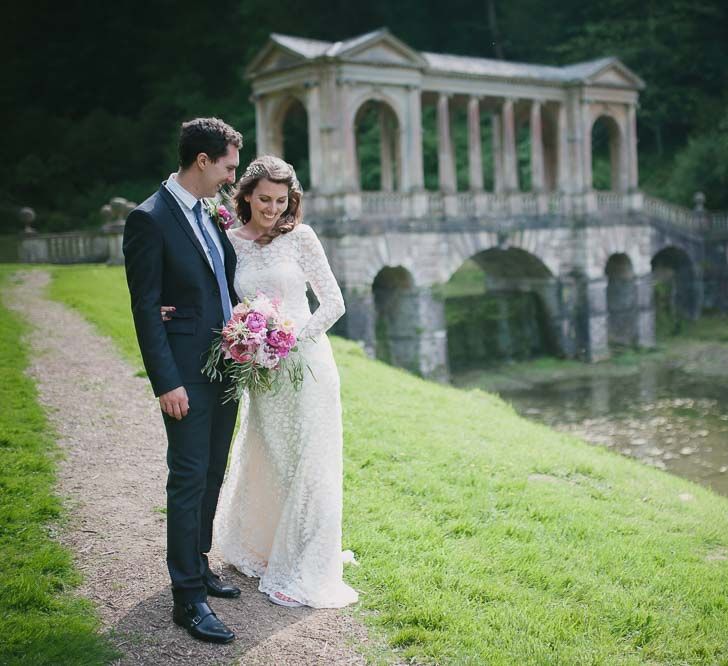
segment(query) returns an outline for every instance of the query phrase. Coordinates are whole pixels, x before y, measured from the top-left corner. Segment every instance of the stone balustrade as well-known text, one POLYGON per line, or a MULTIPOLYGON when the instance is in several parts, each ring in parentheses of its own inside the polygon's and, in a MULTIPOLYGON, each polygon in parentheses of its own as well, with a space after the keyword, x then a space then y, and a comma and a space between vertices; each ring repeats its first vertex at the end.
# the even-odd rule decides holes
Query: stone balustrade
MULTIPOLYGON (((587 214, 594 216, 640 212, 667 226, 698 234, 724 238, 728 237, 728 214, 694 210, 638 193, 593 192, 579 195, 521 192, 510 193, 468 192, 447 193, 429 191, 413 193, 385 192, 359 192, 342 195, 308 195, 305 202, 306 215, 311 220, 331 218, 384 222, 388 220, 413 220, 484 219, 510 230, 520 219, 587 214)), ((133 204, 115 201, 117 213, 112 220, 110 211, 106 211, 107 223, 98 231, 47 234, 29 233, 24 235, 20 243, 20 260, 29 263, 82 263, 97 262, 122 263, 123 220, 117 217, 133 204)))

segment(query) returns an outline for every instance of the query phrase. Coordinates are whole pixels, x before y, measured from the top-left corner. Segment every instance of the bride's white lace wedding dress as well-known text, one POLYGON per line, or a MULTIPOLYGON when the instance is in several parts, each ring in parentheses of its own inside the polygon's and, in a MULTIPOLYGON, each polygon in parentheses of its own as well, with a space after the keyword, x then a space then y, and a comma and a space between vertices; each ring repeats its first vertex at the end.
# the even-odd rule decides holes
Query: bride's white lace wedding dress
POLYGON ((357 592, 343 582, 341 535, 342 497, 342 432, 339 376, 325 331, 344 313, 343 299, 318 238, 310 227, 302 224, 265 246, 240 238, 234 231, 228 234, 238 257, 234 284, 239 297, 253 297, 259 292, 281 299, 282 311, 295 322, 301 352, 313 375, 306 369, 302 389, 296 392, 286 378, 279 393, 250 396, 241 401, 240 428, 232 447, 230 462, 220 497, 214 530, 215 542, 225 560, 247 575, 260 577, 259 590, 268 594, 279 592, 314 608, 341 607, 357 601, 357 592), (310 284, 321 305, 311 314, 306 294, 306 281, 310 284))

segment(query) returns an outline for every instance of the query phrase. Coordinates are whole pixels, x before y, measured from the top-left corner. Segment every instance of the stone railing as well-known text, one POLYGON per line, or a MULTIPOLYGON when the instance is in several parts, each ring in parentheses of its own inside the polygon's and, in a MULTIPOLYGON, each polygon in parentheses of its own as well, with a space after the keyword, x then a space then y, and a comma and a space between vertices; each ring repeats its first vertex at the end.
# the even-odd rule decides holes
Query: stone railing
POLYGON ((98 232, 68 232, 55 234, 36 234, 25 237, 20 241, 19 256, 20 262, 33 263, 83 263, 106 262, 111 259, 115 251, 115 245, 120 244, 121 234, 98 232))
POLYGON ((443 216, 445 213, 445 204, 444 195, 439 192, 427 192, 427 212, 428 216, 439 217, 443 216))
POLYGON ((361 209, 362 215, 367 216, 379 217, 386 216, 400 216, 408 214, 410 206, 410 198, 407 194, 395 192, 375 191, 361 192, 361 209))
POLYGON ((706 216, 688 208, 645 195, 643 205, 643 212, 671 225, 697 231, 705 229, 706 216))
POLYGON ((353 219, 422 218, 470 218, 482 216, 531 216, 585 214, 600 212, 626 212, 641 210, 641 194, 623 194, 608 192, 593 192, 582 194, 515 192, 511 193, 475 192, 455 192, 423 191, 412 193, 368 191, 326 195, 311 193, 304 204, 307 214, 353 219))
POLYGON ((629 209, 626 195, 616 192, 597 191, 595 194, 597 209, 601 211, 608 211, 621 212, 629 209))

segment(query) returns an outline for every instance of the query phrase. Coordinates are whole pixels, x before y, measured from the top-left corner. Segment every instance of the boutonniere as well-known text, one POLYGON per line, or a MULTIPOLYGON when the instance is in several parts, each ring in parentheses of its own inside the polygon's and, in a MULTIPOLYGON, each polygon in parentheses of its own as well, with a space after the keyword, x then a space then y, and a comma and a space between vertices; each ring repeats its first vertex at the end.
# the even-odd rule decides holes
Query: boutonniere
POLYGON ((205 199, 205 207, 210 218, 218 227, 222 231, 227 231, 235 222, 235 217, 224 204, 213 200, 205 199))

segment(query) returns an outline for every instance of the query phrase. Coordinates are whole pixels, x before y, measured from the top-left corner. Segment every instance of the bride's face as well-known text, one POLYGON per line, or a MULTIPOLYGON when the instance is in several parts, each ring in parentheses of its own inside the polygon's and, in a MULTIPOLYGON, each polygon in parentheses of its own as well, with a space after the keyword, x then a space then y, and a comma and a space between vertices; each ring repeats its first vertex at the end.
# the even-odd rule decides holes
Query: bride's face
POLYGON ((257 184, 251 195, 243 197, 251 206, 251 223, 262 231, 266 231, 272 228, 288 207, 288 185, 284 183, 275 183, 262 178, 257 184))

